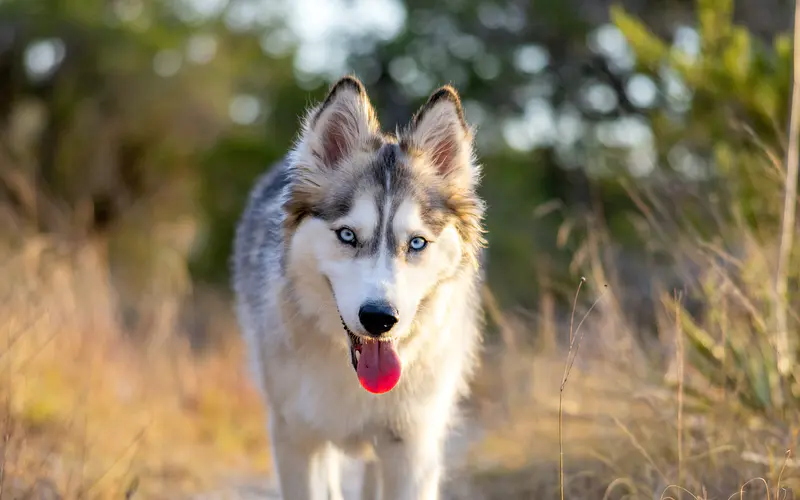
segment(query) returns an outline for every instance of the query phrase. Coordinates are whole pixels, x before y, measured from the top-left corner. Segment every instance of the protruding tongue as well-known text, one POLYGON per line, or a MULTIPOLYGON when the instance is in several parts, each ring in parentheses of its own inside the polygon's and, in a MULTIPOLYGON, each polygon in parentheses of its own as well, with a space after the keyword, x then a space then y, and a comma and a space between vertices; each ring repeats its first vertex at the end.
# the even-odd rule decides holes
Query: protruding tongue
POLYGON ((400 360, 393 341, 385 341, 365 340, 362 344, 357 369, 357 374, 362 387, 371 393, 380 394, 387 392, 394 388, 400 378, 402 369, 400 360))

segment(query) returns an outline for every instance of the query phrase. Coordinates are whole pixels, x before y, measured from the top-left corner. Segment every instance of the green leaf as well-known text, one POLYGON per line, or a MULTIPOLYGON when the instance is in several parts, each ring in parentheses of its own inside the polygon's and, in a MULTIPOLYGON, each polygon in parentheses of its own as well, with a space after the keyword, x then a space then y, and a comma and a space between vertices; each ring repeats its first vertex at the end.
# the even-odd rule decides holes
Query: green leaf
POLYGON ((787 62, 791 61, 793 49, 793 40, 791 35, 785 34, 780 34, 775 37, 773 44, 776 53, 781 62, 787 62))
POLYGON ((733 16, 733 0, 698 0, 697 5, 699 28, 703 50, 714 48, 723 40, 728 37, 732 26, 733 16))
POLYGON ((777 93, 775 86, 769 80, 759 79, 753 86, 752 98, 753 104, 759 112, 764 114, 767 117, 777 121, 779 119, 780 107, 780 97, 777 93))
POLYGON ((734 85, 737 90, 745 90, 747 83, 750 72, 752 56, 751 49, 751 42, 749 34, 746 30, 740 27, 737 27, 732 30, 732 35, 724 51, 722 56, 724 68, 733 81, 734 85))
POLYGON ((611 7, 611 17, 612 21, 623 34, 631 45, 638 59, 645 65, 651 67, 655 67, 667 57, 668 51, 667 45, 649 30, 642 22, 626 13, 621 6, 615 5, 611 7))

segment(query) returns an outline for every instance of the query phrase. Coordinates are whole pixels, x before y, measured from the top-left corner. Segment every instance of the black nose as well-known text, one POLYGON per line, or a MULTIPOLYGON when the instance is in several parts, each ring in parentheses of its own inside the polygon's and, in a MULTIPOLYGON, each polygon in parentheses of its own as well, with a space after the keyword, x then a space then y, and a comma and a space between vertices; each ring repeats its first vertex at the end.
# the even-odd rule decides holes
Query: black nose
POLYGON ((391 306, 385 303, 368 303, 361 306, 359 313, 359 320, 366 331, 371 335, 376 337, 389 331, 397 323, 398 319, 397 311, 391 306))

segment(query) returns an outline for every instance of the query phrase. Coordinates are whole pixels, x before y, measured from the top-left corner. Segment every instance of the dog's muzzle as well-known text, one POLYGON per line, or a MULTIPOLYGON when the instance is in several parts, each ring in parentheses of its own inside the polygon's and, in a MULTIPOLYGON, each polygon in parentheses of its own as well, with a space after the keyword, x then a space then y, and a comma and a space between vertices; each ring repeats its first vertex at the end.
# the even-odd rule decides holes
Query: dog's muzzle
POLYGON ((399 382, 402 372, 402 364, 396 348, 396 342, 392 339, 372 339, 368 338, 362 339, 354 334, 347 326, 340 314, 340 319, 350 341, 350 347, 351 363, 363 388, 373 394, 383 394, 393 389, 399 382))

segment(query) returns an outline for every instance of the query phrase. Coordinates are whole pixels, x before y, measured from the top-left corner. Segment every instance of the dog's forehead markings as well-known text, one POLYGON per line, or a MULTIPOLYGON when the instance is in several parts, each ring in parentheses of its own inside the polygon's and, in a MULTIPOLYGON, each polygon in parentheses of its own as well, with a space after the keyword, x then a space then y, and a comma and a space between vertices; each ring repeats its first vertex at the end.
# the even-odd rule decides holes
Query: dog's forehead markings
POLYGON ((394 213, 392 230, 398 234, 405 234, 422 227, 424 223, 421 217, 421 212, 419 204, 412 198, 406 197, 398 205, 394 213))
POLYGON ((383 189, 378 191, 376 198, 381 214, 380 238, 377 251, 388 260, 390 256, 396 254, 396 239, 392 229, 392 223, 395 201, 401 193, 404 179, 399 159, 399 146, 394 143, 385 143, 378 152, 378 158, 374 165, 375 181, 381 181, 383 189))
POLYGON ((372 159, 361 168, 357 168, 349 184, 341 190, 330 195, 321 215, 327 220, 331 221, 342 218, 355 229, 362 244, 357 253, 357 257, 372 257, 385 256, 389 258, 400 254, 403 242, 397 240, 410 236, 412 231, 426 229, 436 237, 447 222, 446 205, 435 187, 426 183, 410 163, 408 157, 396 143, 385 142, 372 154, 372 159))
POLYGON ((385 171, 385 181, 384 185, 385 193, 385 198, 381 223, 381 233, 379 238, 380 244, 379 253, 384 259, 388 261, 389 253, 388 240, 386 236, 390 231, 388 222, 391 214, 392 193, 391 188, 392 172, 396 164, 396 155, 394 150, 394 146, 390 144, 386 144, 382 149, 384 157, 383 159, 385 171))
POLYGON ((371 196, 368 192, 356 192, 355 197, 353 200, 351 209, 344 219, 344 223, 351 226, 361 241, 368 241, 374 238, 376 234, 375 230, 378 224, 379 216, 377 212, 371 196))

